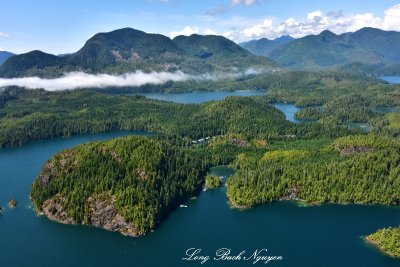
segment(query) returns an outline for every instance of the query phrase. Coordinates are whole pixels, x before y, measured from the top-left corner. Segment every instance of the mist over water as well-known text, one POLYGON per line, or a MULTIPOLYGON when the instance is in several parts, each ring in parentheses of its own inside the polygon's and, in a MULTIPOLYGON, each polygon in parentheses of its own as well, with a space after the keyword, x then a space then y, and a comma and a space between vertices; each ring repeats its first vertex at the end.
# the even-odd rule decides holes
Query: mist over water
POLYGON ((208 73, 196 75, 187 74, 181 71, 169 72, 154 72, 146 73, 142 71, 137 71, 120 75, 100 74, 90 74, 82 72, 74 72, 68 73, 59 78, 49 79, 45 79, 38 77, 6 78, 0 78, 0 87, 15 86, 24 87, 30 89, 44 89, 50 91, 71 90, 75 89, 90 88, 123 87, 137 87, 149 84, 153 84, 157 85, 164 84, 171 81, 173 82, 196 81, 216 81, 226 79, 234 79, 251 75, 261 74, 263 71, 250 68, 245 71, 241 71, 226 73, 220 73, 216 74, 212 73, 208 73))

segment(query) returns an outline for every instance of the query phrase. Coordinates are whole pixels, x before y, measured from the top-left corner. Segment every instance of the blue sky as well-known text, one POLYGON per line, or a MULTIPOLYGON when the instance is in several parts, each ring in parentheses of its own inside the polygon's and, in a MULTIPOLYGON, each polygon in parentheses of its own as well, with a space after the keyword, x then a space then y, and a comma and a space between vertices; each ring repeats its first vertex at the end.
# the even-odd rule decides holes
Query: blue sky
POLYGON ((337 0, 333 1, 311 0, 201 0, 175 0, 95 1, 71 0, 67 1, 47 0, 35 1, 27 0, 0 1, 0 49, 18 53, 26 52, 37 49, 54 54, 73 52, 82 47, 85 41, 97 32, 103 32, 125 27, 130 27, 149 32, 161 33, 171 37, 180 34, 220 34, 237 42, 265 37, 274 38, 286 34, 298 37, 310 34, 318 34, 321 30, 329 29, 336 33, 341 33, 347 31, 354 31, 366 26, 370 26, 390 30, 400 30, 400 2, 391 0, 337 0))

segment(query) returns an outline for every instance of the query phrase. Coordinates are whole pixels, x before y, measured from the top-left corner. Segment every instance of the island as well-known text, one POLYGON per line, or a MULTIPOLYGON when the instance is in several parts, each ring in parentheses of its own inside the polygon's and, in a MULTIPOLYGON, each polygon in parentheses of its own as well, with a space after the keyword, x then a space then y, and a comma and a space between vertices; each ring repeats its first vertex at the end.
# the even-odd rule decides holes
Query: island
POLYGON ((389 227, 390 228, 385 228, 378 230, 378 231, 367 236, 365 239, 370 243, 386 254, 391 256, 393 257, 400 258, 400 229, 398 226, 397 228, 389 227))
POLYGON ((210 188, 210 189, 214 188, 218 188, 222 186, 222 177, 216 176, 218 175, 208 174, 205 179, 205 184, 206 188, 210 188))
POLYGON ((158 140, 150 137, 131 136, 104 142, 96 142, 65 150, 48 161, 32 187, 31 198, 38 213, 46 216, 51 220, 66 224, 79 224, 90 225, 121 233, 128 236, 138 236, 143 235, 157 227, 162 219, 181 204, 201 190, 203 179, 210 164, 209 157, 205 157, 180 143, 168 140, 158 140))
POLYGON ((18 203, 16 199, 12 199, 8 202, 8 206, 11 208, 16 208, 18 203))

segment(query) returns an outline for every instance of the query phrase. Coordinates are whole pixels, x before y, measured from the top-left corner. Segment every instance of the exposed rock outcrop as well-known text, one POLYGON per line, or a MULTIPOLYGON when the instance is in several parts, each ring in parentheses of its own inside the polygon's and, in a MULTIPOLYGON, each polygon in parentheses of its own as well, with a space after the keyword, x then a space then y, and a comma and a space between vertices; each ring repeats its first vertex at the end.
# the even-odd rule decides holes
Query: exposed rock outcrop
POLYGON ((68 213, 64 210, 66 199, 62 196, 58 194, 52 198, 45 201, 42 206, 42 214, 46 216, 51 220, 59 222, 65 224, 74 224, 73 220, 68 213))
POLYGON ((47 162, 44 167, 39 177, 40 184, 45 187, 46 186, 49 184, 51 177, 53 177, 57 175, 57 173, 54 164, 51 162, 47 162))
POLYGON ((339 150, 340 154, 344 156, 361 153, 372 152, 373 150, 373 148, 365 146, 348 146, 350 147, 346 147, 339 150))
POLYGON ((16 208, 18 203, 16 199, 12 199, 8 202, 8 206, 11 208, 16 208))
MULTIPOLYGON (((110 231, 119 232, 127 236, 138 236, 142 234, 138 230, 132 223, 126 221, 118 211, 115 206, 116 200, 114 196, 107 192, 105 193, 94 195, 88 198, 85 204, 87 211, 87 222, 83 223, 86 224, 105 229, 110 231)), ((59 194, 54 197, 45 201, 41 207, 43 215, 54 221, 65 224, 76 224, 73 218, 65 211, 66 199, 59 194)))
POLYGON ((98 195, 94 195, 88 198, 87 202, 89 209, 90 218, 89 219, 91 225, 105 229, 110 231, 119 232, 124 235, 131 236, 136 236, 140 235, 138 229, 131 223, 125 221, 125 220, 115 207, 116 200, 114 196, 109 193, 103 193, 98 195))
POLYGON ((284 196, 280 198, 281 201, 294 200, 299 200, 298 194, 299 192, 298 188, 294 187, 289 189, 288 189, 286 194, 284 196))
POLYGON ((248 142, 245 140, 237 138, 233 138, 231 141, 233 145, 234 144, 240 147, 248 147, 250 146, 249 142, 248 142))

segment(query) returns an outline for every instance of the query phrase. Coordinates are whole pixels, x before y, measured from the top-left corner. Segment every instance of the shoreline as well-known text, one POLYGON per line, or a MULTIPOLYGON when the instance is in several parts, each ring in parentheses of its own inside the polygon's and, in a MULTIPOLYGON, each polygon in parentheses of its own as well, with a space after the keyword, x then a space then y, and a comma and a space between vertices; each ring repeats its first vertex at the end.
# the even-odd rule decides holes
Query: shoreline
POLYGON ((376 249, 381 253, 386 256, 388 256, 394 259, 400 260, 400 258, 398 257, 397 257, 389 252, 384 250, 378 243, 370 239, 368 234, 368 236, 362 236, 362 238, 364 241, 365 242, 376 249))

